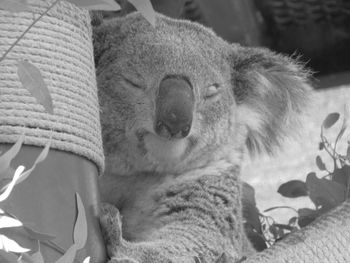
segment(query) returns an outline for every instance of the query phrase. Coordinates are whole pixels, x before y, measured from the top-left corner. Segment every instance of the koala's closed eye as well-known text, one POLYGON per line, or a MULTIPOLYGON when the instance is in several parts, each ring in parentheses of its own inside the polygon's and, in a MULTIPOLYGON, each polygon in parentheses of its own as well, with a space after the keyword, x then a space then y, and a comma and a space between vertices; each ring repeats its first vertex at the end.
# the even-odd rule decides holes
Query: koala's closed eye
POLYGON ((144 85, 136 83, 135 81, 131 80, 129 79, 131 78, 123 77, 122 76, 122 81, 128 85, 129 86, 136 89, 143 90, 145 89, 144 85))
POLYGON ((205 99, 213 99, 217 97, 221 92, 221 88, 219 84, 215 83, 214 84, 207 86, 204 91, 204 95, 203 95, 205 99))

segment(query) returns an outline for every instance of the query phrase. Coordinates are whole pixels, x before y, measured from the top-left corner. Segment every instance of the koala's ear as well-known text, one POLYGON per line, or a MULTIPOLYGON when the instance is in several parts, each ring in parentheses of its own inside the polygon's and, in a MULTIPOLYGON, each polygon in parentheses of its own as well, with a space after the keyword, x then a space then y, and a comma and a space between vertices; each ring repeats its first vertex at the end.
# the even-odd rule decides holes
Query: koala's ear
POLYGON ((311 89, 309 78, 310 73, 304 69, 302 65, 292 58, 277 54, 266 49, 260 48, 246 48, 239 46, 233 46, 233 52, 230 60, 233 70, 233 89, 237 104, 238 116, 247 128, 247 147, 251 153, 265 151, 272 154, 274 148, 280 146, 282 139, 292 131, 298 129, 298 120, 302 114, 308 103, 311 89))

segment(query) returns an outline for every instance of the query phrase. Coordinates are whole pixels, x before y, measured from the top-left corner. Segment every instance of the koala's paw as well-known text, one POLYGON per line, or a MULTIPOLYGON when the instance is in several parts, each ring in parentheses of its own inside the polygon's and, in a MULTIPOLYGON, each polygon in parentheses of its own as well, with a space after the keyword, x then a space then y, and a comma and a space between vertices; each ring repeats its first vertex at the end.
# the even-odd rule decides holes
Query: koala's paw
POLYGON ((118 209, 114 206, 110 204, 106 203, 102 203, 100 210, 100 223, 103 237, 107 248, 108 255, 111 259, 107 263, 141 263, 137 260, 132 258, 125 255, 126 254, 133 254, 131 249, 132 245, 124 240, 123 241, 122 234, 122 222, 120 214, 118 209))
POLYGON ((103 203, 101 204, 100 213, 100 222, 102 233, 104 239, 108 249, 109 249, 109 245, 111 248, 121 245, 122 241, 122 228, 121 217, 118 209, 114 206, 107 203, 103 203))
POLYGON ((120 214, 118 209, 112 205, 105 203, 101 205, 100 216, 100 223, 102 230, 102 234, 104 238, 107 249, 108 255, 111 259, 107 263, 195 263, 194 258, 182 257, 175 256, 171 253, 166 253, 164 245, 167 241, 149 242, 146 241, 138 243, 132 243, 127 241, 122 238, 122 223, 120 214))

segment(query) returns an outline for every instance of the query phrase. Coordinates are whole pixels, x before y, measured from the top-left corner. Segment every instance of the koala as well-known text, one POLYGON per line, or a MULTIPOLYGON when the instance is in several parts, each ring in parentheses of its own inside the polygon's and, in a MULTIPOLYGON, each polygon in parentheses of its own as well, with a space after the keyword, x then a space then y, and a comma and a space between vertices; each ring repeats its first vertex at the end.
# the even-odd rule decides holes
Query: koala
POLYGON ((99 180, 103 204, 100 220, 110 262, 157 263, 217 262, 224 258, 229 262, 237 262, 254 251, 244 234, 242 213, 240 168, 245 151, 252 153, 273 152, 296 125, 307 104, 310 91, 309 74, 302 65, 291 58, 262 48, 249 48, 226 42, 209 29, 194 22, 172 19, 158 14, 154 28, 137 12, 123 17, 105 21, 94 29, 94 43, 98 89, 101 108, 101 121, 106 163, 105 173, 99 180))

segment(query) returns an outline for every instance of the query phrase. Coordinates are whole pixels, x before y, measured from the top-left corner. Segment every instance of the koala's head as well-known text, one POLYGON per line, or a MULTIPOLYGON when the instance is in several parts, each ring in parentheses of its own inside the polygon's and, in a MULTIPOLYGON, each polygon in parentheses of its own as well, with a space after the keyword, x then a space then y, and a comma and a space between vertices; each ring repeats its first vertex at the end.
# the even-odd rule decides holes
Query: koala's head
POLYGON ((236 166, 240 161, 242 152, 246 146, 251 152, 270 151, 279 143, 289 129, 294 129, 294 122, 305 106, 310 88, 307 80, 308 74, 290 58, 279 55, 265 49, 243 47, 227 43, 205 27, 191 22, 171 19, 158 15, 155 29, 140 14, 135 13, 124 18, 108 21, 95 29, 95 53, 99 93, 102 113, 101 115, 107 172, 132 173, 139 171, 147 171, 177 173, 207 165, 218 160, 224 160, 236 166))

